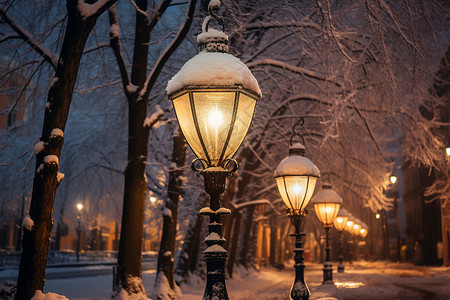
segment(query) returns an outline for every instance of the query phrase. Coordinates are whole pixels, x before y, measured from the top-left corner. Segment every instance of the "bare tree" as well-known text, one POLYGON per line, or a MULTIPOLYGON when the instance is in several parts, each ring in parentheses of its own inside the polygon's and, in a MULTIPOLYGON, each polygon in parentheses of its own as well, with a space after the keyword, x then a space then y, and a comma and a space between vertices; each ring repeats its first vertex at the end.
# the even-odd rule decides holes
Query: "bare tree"
POLYGON ((116 1, 108 0, 98 1, 92 4, 87 4, 82 1, 68 0, 67 5, 68 20, 64 39, 58 60, 42 47, 38 46, 33 37, 29 35, 8 16, 7 11, 2 8, 1 15, 15 32, 56 68, 54 80, 49 90, 42 132, 40 139, 40 146, 36 151, 36 163, 31 204, 28 222, 29 226, 25 226, 22 242, 23 249, 20 263, 16 299, 31 299, 36 290, 43 290, 47 256, 50 235, 52 228, 52 220, 53 206, 56 190, 62 177, 58 171, 60 155, 63 143, 63 136, 79 66, 84 47, 88 37, 96 22, 99 15, 116 1))

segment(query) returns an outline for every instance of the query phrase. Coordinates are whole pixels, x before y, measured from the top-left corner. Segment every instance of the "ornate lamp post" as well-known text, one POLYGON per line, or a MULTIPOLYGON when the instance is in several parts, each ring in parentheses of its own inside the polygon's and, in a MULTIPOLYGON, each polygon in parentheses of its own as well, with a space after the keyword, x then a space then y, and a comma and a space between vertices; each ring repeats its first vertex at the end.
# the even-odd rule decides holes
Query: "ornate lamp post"
POLYGON ((323 224, 325 230, 326 238, 326 258, 324 263, 323 274, 323 284, 333 284, 332 273, 332 265, 330 259, 330 253, 331 249, 329 245, 329 229, 333 226, 333 222, 337 216, 341 206, 343 202, 341 197, 332 189, 330 184, 324 184, 322 190, 313 198, 312 202, 314 205, 315 212, 318 218, 323 224))
POLYGON ((77 235, 77 240, 76 255, 76 259, 78 263, 79 261, 80 252, 81 236, 81 212, 83 208, 83 204, 82 203, 78 203, 76 206, 77 210, 77 225, 76 229, 77 235))
POLYGON ((228 49, 228 37, 223 31, 224 27, 222 19, 216 15, 220 6, 220 1, 215 0, 210 2, 209 7, 210 16, 205 18, 202 28, 202 33, 197 36, 199 54, 189 60, 175 76, 168 82, 167 89, 169 99, 173 105, 180 128, 188 144, 197 157, 192 163, 191 168, 204 177, 205 191, 210 197, 210 206, 202 209, 199 213, 210 216, 209 233, 205 240, 207 247, 203 254, 207 265, 207 281, 203 299, 229 299, 225 283, 225 264, 227 257, 227 251, 222 247, 226 241, 222 236, 221 216, 230 214, 230 210, 220 206, 220 195, 224 192, 226 179, 232 175, 237 169, 237 163, 232 157, 237 151, 246 135, 252 119, 256 103, 262 96, 257 82, 248 68, 237 58, 227 53, 228 49), (215 19, 222 27, 222 31, 209 28, 209 23, 215 19))
POLYGON ((311 198, 314 191, 317 180, 320 176, 319 170, 305 155, 304 138, 298 133, 295 130, 297 126, 302 126, 304 122, 302 117, 292 128, 293 134, 290 140, 289 156, 283 159, 277 167, 274 174, 278 189, 282 199, 287 208, 287 213, 295 229, 295 233, 290 235, 295 237, 294 261, 295 275, 295 279, 290 291, 289 299, 298 300, 305 300, 309 299, 310 293, 304 278, 304 270, 305 266, 303 253, 304 253, 302 238, 305 234, 300 232, 304 216, 308 213, 305 209, 311 198), (293 143, 294 137, 300 137, 303 143, 293 143))
POLYGON ((338 230, 339 234, 339 258, 338 271, 339 273, 343 273, 345 268, 343 264, 343 239, 342 232, 346 226, 347 221, 350 215, 350 214, 346 209, 342 208, 340 208, 339 212, 336 218, 333 223, 336 229, 338 230))

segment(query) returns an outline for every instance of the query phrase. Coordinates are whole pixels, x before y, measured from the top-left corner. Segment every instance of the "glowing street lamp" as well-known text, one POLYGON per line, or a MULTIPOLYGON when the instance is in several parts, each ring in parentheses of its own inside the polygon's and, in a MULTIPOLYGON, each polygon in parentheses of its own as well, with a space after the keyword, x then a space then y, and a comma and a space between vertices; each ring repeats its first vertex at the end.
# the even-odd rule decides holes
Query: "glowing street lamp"
POLYGON ((188 144, 197 157, 192 163, 191 168, 204 177, 205 191, 210 197, 210 206, 202 209, 199 213, 210 216, 209 234, 205 241, 207 248, 204 252, 204 256, 207 266, 207 281, 203 299, 229 299, 225 283, 225 264, 227 257, 227 251, 222 247, 226 241, 222 236, 222 224, 220 220, 221 216, 230 214, 230 210, 221 207, 219 199, 225 188, 226 178, 232 175, 237 169, 237 163, 232 157, 236 153, 247 133, 252 119, 256 102, 261 98, 261 94, 258 83, 246 65, 237 58, 227 53, 228 49, 228 37, 224 32, 224 25, 222 19, 216 15, 220 7, 220 0, 211 0, 208 6, 210 15, 204 19, 202 33, 197 36, 199 54, 189 60, 173 78, 168 82, 167 89, 169 99, 172 103, 181 130, 188 144), (222 27, 222 31, 209 28, 209 23, 215 19, 222 27))
POLYGON ((82 203, 78 203, 76 206, 77 210, 77 225, 76 229, 77 235, 77 240, 76 255, 76 259, 78 263, 79 261, 80 252, 81 238, 81 212, 83 208, 84 207, 82 203))
POLYGON ((362 222, 360 231, 359 232, 360 236, 363 238, 365 238, 367 236, 368 232, 368 227, 366 223, 362 222))
POLYGON ((295 279, 290 291, 290 299, 297 300, 308 300, 310 293, 304 278, 304 270, 305 266, 303 253, 304 253, 302 238, 305 234, 301 232, 301 228, 304 217, 307 213, 305 209, 311 198, 314 191, 317 180, 320 176, 319 170, 309 159, 305 157, 305 147, 304 138, 295 130, 297 126, 302 126, 304 122, 303 117, 292 128, 293 134, 290 140, 289 156, 283 159, 277 167, 274 174, 278 189, 283 201, 287 208, 287 213, 295 229, 295 244, 294 255, 295 279), (303 143, 293 143, 293 137, 300 137, 303 143))
POLYGON ((397 177, 396 176, 392 174, 389 178, 391 183, 394 184, 397 182, 397 177))
POLYGON ((445 150, 447 157, 450 157, 450 147, 447 147, 445 150))
POLYGON ((350 213, 344 208, 340 208, 339 212, 336 218, 333 223, 336 229, 338 230, 339 234, 339 258, 338 271, 339 273, 343 273, 345 268, 343 264, 343 239, 342 232, 345 228, 347 224, 347 221, 350 216, 350 213))
POLYGON ((333 268, 330 259, 330 253, 331 249, 329 245, 329 230, 333 225, 333 223, 338 214, 338 213, 343 202, 341 197, 333 190, 331 189, 331 185, 325 183, 322 190, 313 198, 312 202, 314 205, 315 212, 318 218, 323 224, 325 230, 326 238, 326 258, 324 263, 323 274, 323 284, 333 284, 332 274, 333 268))

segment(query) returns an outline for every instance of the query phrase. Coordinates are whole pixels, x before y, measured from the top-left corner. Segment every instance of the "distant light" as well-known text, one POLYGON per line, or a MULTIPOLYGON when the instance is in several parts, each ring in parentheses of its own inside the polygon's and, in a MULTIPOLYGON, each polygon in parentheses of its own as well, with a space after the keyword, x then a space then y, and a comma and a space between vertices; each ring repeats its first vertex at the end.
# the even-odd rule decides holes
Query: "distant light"
POLYGON ((79 211, 80 213, 83 208, 83 204, 79 203, 76 205, 78 211, 79 211))
POLYGON ((157 199, 154 197, 150 197, 150 201, 153 203, 156 202, 157 199))
POLYGON ((391 183, 394 184, 396 183, 397 179, 398 178, 394 175, 391 175, 390 178, 391 183))
POLYGON ((378 213, 375 215, 376 219, 380 219, 380 217, 381 217, 379 213, 378 213))
POLYGON ((450 147, 448 147, 444 150, 446 151, 446 155, 449 156, 450 156, 450 147))

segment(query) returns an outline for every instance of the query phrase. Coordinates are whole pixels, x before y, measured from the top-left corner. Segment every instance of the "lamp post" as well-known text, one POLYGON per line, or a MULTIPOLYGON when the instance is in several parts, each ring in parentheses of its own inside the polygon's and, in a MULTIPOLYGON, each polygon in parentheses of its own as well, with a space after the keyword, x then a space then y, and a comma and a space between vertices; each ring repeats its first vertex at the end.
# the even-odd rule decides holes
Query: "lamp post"
POLYGON ((339 212, 336 218, 333 223, 336 229, 338 230, 339 234, 339 258, 338 271, 339 273, 343 273, 345 268, 343 264, 343 239, 342 232, 346 226, 347 221, 350 215, 350 214, 346 209, 342 208, 340 208, 339 212))
POLYGON ((278 189, 282 199, 287 208, 287 213, 295 229, 295 233, 290 235, 295 237, 294 262, 295 274, 295 278, 289 294, 289 299, 298 300, 305 300, 309 299, 310 293, 304 278, 304 251, 302 239, 305 234, 301 232, 301 228, 304 216, 308 213, 305 209, 311 198, 314 191, 317 180, 320 176, 319 170, 305 155, 304 138, 295 130, 297 126, 302 126, 304 122, 302 117, 292 128, 293 134, 290 140, 289 156, 283 159, 277 167, 274 174, 278 189), (293 143, 294 136, 302 138, 302 143, 293 143))
POLYGON ((398 196, 399 196, 398 192, 395 187, 396 187, 397 177, 393 174, 391 174, 389 178, 391 183, 391 189, 390 194, 392 195, 390 196, 394 198, 394 207, 396 231, 396 235, 397 253, 397 261, 401 261, 401 247, 400 232, 399 228, 398 207, 398 196))
POLYGON ((350 258, 350 263, 353 263, 354 257, 353 247, 354 248, 352 237, 353 231, 353 226, 355 222, 355 218, 350 214, 350 215, 347 220, 344 230, 347 231, 349 237, 348 240, 351 241, 352 245, 350 248, 349 254, 350 258))
POLYGON ((312 202, 314 205, 315 212, 318 218, 323 224, 325 230, 326 248, 325 247, 326 255, 323 271, 323 284, 333 284, 332 272, 333 270, 332 265, 330 259, 330 253, 331 249, 329 245, 329 229, 333 226, 333 222, 337 216, 341 205, 342 205, 342 198, 332 189, 330 184, 324 184, 322 190, 313 198, 312 202))
POLYGON ((83 204, 82 203, 78 203, 76 206, 77 210, 77 225, 76 230, 77 234, 77 238, 76 257, 76 261, 79 262, 80 251, 81 239, 81 212, 83 208, 83 204))
POLYGON ((358 242, 358 238, 360 235, 360 233, 362 221, 355 217, 352 231, 354 242, 354 259, 355 261, 358 259, 359 249, 358 242))
POLYGON ((224 192, 226 180, 237 170, 237 163, 232 157, 237 151, 246 135, 252 119, 256 103, 262 96, 257 82, 248 68, 237 58, 227 53, 228 49, 228 36, 223 32, 224 28, 222 19, 216 15, 220 6, 220 1, 214 0, 209 3, 209 14, 203 22, 202 31, 197 37, 199 53, 185 64, 177 74, 168 82, 167 89, 169 99, 172 103, 181 130, 189 146, 197 157, 192 163, 191 168, 204 177, 205 191, 210 197, 210 206, 201 209, 199 213, 210 217, 209 234, 205 240, 207 248, 204 252, 204 257, 207 267, 207 280, 203 299, 215 299, 220 300, 229 299, 225 283, 225 264, 227 257, 227 251, 222 247, 226 241, 222 236, 221 215, 230 215, 230 210, 220 206, 220 195, 224 192), (222 31, 209 28, 209 23, 215 19, 222 27, 222 31))

